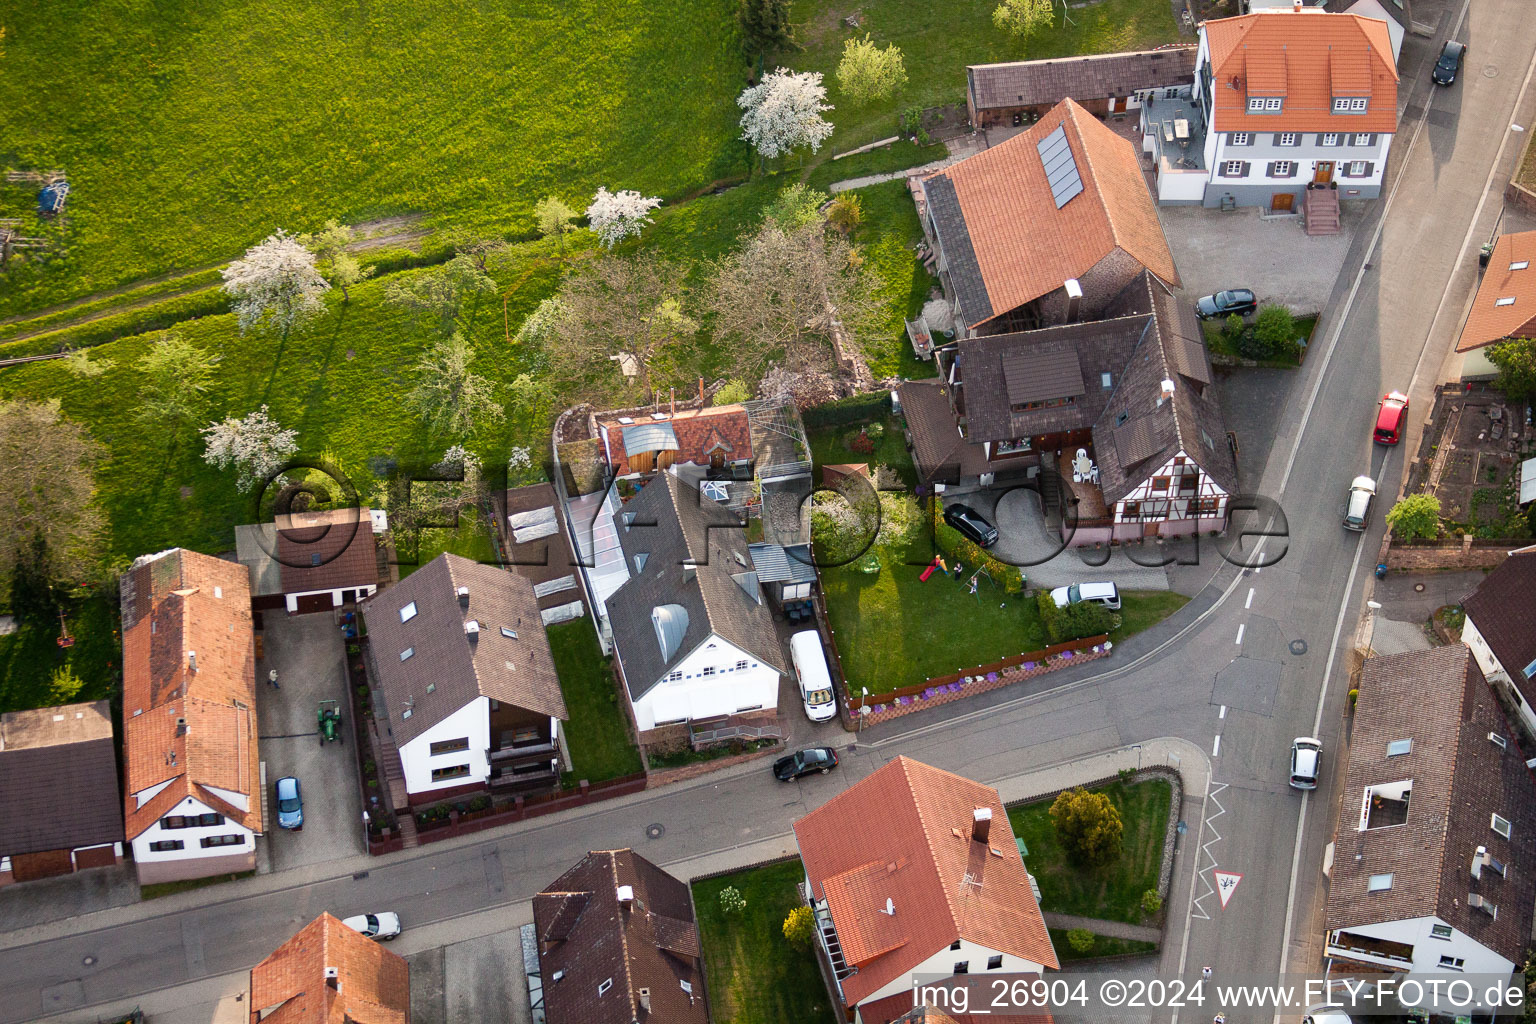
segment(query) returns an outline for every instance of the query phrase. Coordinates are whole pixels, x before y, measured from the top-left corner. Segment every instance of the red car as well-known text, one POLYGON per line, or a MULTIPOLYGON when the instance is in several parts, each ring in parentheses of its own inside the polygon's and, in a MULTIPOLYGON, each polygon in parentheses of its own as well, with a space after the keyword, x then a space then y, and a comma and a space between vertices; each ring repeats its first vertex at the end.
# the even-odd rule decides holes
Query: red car
POLYGON ((1397 391, 1392 391, 1383 397, 1380 404, 1374 432, 1375 443, 1394 445, 1400 443, 1402 430, 1405 426, 1409 401, 1407 396, 1397 391))

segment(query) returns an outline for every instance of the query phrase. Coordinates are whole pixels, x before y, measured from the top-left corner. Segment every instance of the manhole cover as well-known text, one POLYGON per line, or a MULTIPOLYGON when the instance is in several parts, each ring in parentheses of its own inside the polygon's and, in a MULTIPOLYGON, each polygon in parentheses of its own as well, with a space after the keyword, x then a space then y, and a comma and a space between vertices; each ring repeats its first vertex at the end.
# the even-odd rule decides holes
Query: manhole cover
POLYGON ((665 829, 663 825, 659 823, 655 823, 647 826, 645 832, 648 839, 658 839, 664 835, 665 829))
POLYGON ((1289 649, 1293 655, 1301 656, 1307 652, 1308 646, 1305 640, 1301 639, 1297 639, 1289 642, 1289 649))
POLYGON ((1414 584, 1414 590, 1417 592, 1423 592, 1426 586, 1422 583, 1414 584))
POLYGON ((1497 76, 1498 72, 1496 65, 1485 65, 1482 71, 1483 76, 1487 78, 1492 78, 1497 76))
POLYGON ((83 965, 87 967, 93 966, 97 961, 97 957, 89 955, 82 959, 83 965))

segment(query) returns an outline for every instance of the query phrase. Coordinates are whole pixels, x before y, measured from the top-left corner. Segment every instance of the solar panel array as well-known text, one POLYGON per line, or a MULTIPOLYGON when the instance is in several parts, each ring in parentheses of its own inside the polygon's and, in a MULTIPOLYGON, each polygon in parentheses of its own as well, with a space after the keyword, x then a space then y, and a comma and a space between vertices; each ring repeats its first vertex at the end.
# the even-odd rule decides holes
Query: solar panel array
POLYGON ((1083 191, 1084 186, 1063 126, 1058 127, 1038 143, 1037 147, 1057 209, 1061 208, 1074 197, 1083 191))

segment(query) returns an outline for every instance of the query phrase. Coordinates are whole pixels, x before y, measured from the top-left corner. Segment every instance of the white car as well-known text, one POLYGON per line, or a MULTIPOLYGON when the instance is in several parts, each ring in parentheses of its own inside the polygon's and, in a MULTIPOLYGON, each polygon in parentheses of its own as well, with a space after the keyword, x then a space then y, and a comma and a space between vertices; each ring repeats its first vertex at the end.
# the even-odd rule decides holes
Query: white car
POLYGON ((1112 611, 1121 609, 1121 601, 1117 586, 1112 582, 1090 582, 1056 588, 1051 591, 1051 597, 1058 608, 1064 608, 1071 604, 1086 602, 1096 603, 1112 611))
POLYGON ((1362 475, 1355 478, 1350 485, 1343 522, 1343 527, 1358 532, 1363 531, 1368 527, 1370 513, 1376 493, 1376 485, 1371 477, 1362 475))
POLYGON ((401 931, 401 923, 397 914, 390 912, 383 912, 376 914, 367 914, 350 917, 343 920, 344 925, 370 938, 380 941, 388 941, 398 936, 401 931))
POLYGON ((1319 740, 1309 737, 1299 737, 1293 740, 1289 783, 1291 787, 1303 790, 1313 790, 1317 788, 1320 771, 1322 747, 1319 740))
POLYGON ((792 659, 807 716, 813 722, 827 721, 837 715, 837 704, 826 658, 817 629, 807 629, 793 634, 790 641, 792 659))

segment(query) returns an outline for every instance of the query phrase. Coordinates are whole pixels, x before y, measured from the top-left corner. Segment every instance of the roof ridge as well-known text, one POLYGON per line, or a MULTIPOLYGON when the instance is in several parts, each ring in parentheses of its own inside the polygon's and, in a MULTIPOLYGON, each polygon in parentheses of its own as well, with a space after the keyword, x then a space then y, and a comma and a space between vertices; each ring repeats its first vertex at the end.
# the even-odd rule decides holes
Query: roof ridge
MULTIPOLYGON (((1155 286, 1148 275, 1149 297, 1152 301, 1153 309, 1151 316, 1157 335, 1157 349, 1164 373, 1160 380, 1172 380, 1177 373, 1169 364, 1167 352, 1168 339, 1165 335, 1162 320, 1157 314, 1155 298, 1152 293, 1155 286)), ((1178 444, 1179 450, 1187 456, 1190 449, 1183 436, 1178 409, 1176 405, 1178 387, 1175 383, 1175 396, 1169 396, 1170 412, 1174 427, 1175 438, 1178 444)), ((1167 289, 1169 299, 1176 302, 1176 297, 1172 295, 1171 289, 1167 289)))
MULTIPOLYGON (((945 901, 957 938, 961 930, 959 913, 949 886, 945 882, 939 867, 938 853, 934 845, 934 836, 924 816, 922 802, 918 797, 910 765, 922 763, 905 755, 898 755, 898 761, 911 798, 912 805, 919 820, 920 830, 929 853, 929 860, 945 901)), ((924 767, 935 771, 939 771, 924 763, 924 767)))
MULTIPOLYGON (((1456 725, 1451 753, 1451 778, 1446 803, 1436 835, 1439 845, 1438 858, 1443 868, 1450 849, 1451 822, 1460 772, 1462 743, 1466 724, 1465 705, 1470 681, 1467 668, 1472 661, 1470 649, 1463 645, 1448 645, 1444 650, 1451 651, 1460 646, 1463 653, 1461 668, 1459 698, 1456 703, 1456 725)), ((1444 870, 1434 874, 1433 897, 1434 904, 1438 909, 1444 886, 1444 870)))
MULTIPOLYGON (((630 959, 629 946, 623 906, 615 895, 619 938, 621 946, 621 961, 624 969, 626 997, 629 1003, 628 1009, 632 1012, 634 1008, 635 991, 630 959)), ((602 855, 608 857, 615 894, 619 885, 617 858, 617 851, 604 851, 602 855)))

